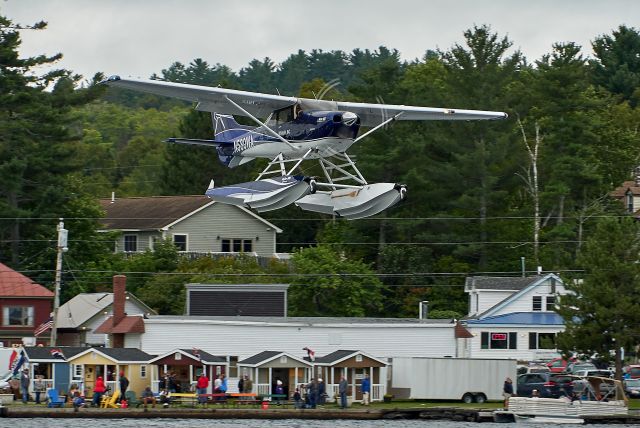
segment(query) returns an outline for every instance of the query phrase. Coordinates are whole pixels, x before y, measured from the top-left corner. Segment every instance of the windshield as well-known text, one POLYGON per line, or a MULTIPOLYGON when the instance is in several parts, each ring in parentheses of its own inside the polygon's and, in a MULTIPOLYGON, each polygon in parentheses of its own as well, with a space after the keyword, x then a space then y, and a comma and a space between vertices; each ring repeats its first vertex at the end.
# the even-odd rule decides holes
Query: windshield
POLYGON ((625 385, 628 386, 636 387, 640 387, 640 379, 630 379, 625 381, 625 385))

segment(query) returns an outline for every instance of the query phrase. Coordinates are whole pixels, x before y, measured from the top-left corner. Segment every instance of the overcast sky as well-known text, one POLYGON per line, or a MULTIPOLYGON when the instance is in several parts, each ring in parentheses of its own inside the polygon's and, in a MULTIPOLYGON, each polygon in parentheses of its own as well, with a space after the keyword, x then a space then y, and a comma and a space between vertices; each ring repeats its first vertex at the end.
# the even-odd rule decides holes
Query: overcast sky
POLYGON ((187 64, 196 57, 213 64, 222 63, 237 71, 254 58, 271 57, 277 64, 299 49, 343 50, 349 52, 355 48, 374 49, 381 45, 399 50, 404 60, 421 59, 427 49, 447 49, 463 41, 462 33, 474 25, 488 24, 501 36, 506 35, 525 55, 530 62, 549 52, 554 42, 573 41, 583 46, 584 54, 591 55, 590 42, 599 35, 609 34, 621 24, 638 27, 640 23, 640 0, 361 0, 244 0, 0 0, 0 13, 16 23, 29 24, 45 19, 49 25, 45 31, 22 31, 22 55, 64 53, 60 66, 88 77, 99 71, 125 76, 148 77, 177 61, 187 64))

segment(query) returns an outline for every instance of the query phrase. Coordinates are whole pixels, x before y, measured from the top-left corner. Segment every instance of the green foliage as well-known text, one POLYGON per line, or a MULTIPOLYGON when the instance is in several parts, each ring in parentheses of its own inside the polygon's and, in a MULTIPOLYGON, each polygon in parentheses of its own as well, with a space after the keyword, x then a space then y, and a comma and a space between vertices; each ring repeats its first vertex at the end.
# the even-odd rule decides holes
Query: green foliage
POLYGON ((293 261, 295 273, 301 275, 292 281, 288 292, 289 306, 288 312, 290 316, 341 316, 348 317, 377 316, 383 313, 383 293, 384 288, 367 265, 361 261, 346 259, 343 254, 335 251, 326 246, 321 245, 314 248, 302 249, 294 254, 293 261))
POLYGON ((640 266, 638 258, 640 253, 640 230, 638 224, 631 218, 603 219, 598 221, 596 229, 585 245, 578 260, 585 273, 583 277, 575 281, 570 277, 565 283, 571 294, 561 297, 559 304, 559 312, 565 320, 565 331, 558 336, 559 345, 566 351, 574 350, 582 354, 590 356, 596 354, 604 360, 609 360, 620 348, 631 349, 637 345, 640 334, 640 266))

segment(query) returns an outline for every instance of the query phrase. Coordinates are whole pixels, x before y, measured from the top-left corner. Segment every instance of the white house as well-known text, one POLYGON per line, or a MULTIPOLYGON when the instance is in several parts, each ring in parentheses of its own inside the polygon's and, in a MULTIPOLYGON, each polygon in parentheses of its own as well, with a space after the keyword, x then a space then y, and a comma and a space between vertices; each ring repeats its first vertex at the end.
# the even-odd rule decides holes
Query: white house
POLYGON ((555 345, 555 335, 565 329, 563 319, 554 311, 557 296, 567 293, 561 279, 555 273, 539 276, 522 278, 494 277, 471 277, 466 280, 465 289, 469 294, 469 318, 463 322, 472 337, 459 340, 459 355, 471 358, 514 358, 528 361, 553 357, 558 355, 555 345))

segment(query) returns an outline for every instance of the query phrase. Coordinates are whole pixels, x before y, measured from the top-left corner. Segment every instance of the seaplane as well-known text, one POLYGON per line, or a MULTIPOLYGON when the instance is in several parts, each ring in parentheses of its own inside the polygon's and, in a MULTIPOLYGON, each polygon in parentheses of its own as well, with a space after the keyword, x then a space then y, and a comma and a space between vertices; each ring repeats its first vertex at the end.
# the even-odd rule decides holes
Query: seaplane
POLYGON ((253 181, 215 188, 213 179, 205 194, 214 201, 241 206, 261 212, 275 210, 294 203, 302 209, 349 219, 365 218, 379 213, 406 198, 407 188, 405 184, 393 183, 368 183, 358 169, 355 162, 347 153, 351 146, 395 121, 497 120, 507 118, 507 114, 502 112, 338 101, 295 97, 153 80, 126 78, 111 75, 101 83, 110 86, 175 98, 194 103, 197 110, 211 113, 214 132, 214 139, 167 138, 167 142, 213 147, 223 165, 233 168, 259 158, 265 158, 269 161, 264 169, 253 181), (301 163, 312 160, 319 164, 318 176, 308 176, 301 172, 301 163), (248 117, 256 126, 240 125, 233 116, 248 117), (361 127, 370 129, 358 136, 361 127))

